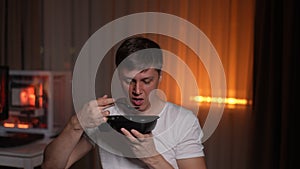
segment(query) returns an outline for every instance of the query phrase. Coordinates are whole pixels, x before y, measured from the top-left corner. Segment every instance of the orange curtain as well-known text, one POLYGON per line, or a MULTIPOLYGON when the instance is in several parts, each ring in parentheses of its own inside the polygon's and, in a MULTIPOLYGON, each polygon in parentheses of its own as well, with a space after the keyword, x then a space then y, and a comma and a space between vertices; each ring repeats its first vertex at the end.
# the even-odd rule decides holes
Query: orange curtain
MULTIPOLYGON (((225 71, 227 86, 227 97, 241 98, 252 100, 252 94, 253 27, 254 21, 254 0, 245 0, 241 1, 235 0, 192 0, 188 1, 182 0, 166 0, 162 1, 156 0, 141 1, 137 0, 126 1, 110 0, 99 1, 95 0, 85 1, 62 1, 53 0, 51 1, 44 1, 43 5, 44 11, 43 17, 44 37, 44 64, 45 69, 64 70, 71 70, 74 64, 82 46, 89 37, 100 28, 109 22, 117 18, 130 14, 140 12, 162 12, 176 15, 187 20, 199 28, 210 40, 219 55, 225 71)), ((158 41, 162 47, 180 57, 189 66, 197 80, 200 96, 211 96, 211 86, 207 71, 198 56, 187 46, 176 40, 165 36, 155 35, 148 35, 153 39, 158 41)), ((166 77, 161 86, 170 101, 180 104, 181 94, 177 87, 171 88, 176 82, 170 77, 166 77)), ((192 36, 183 30, 187 37, 192 36)), ((113 64, 112 59, 108 64, 113 64)), ((170 27, 170 31, 175 28, 170 27)), ((180 69, 176 72, 180 74, 180 69)))
MULTIPOLYGON (((3 8, 1 15, 2 19, 1 46, 1 64, 7 64, 15 69, 34 69, 65 70, 72 70, 74 64, 77 56, 86 40, 96 31, 107 23, 119 17, 132 13, 149 11, 162 12, 176 15, 187 20, 199 28, 209 39, 216 49, 222 62, 225 71, 227 84, 227 97, 243 98, 251 100, 252 94, 253 27, 254 19, 254 0, 194 0, 187 1, 181 0, 166 0, 162 1, 156 0, 141 1, 135 0, 128 1, 108 0, 100 1, 94 0, 84 1, 86 0, 72 1, 68 0, 62 1, 57 0, 41 1, 32 0, 27 2, 9 1, 3 1, 1 8, 3 8)), ((211 96, 211 87, 210 80, 202 62, 198 58, 186 45, 168 37, 156 35, 151 35, 151 37, 158 41, 163 48, 172 52, 184 60, 185 62, 192 70, 199 86, 199 94, 203 96, 211 96)), ((176 82, 170 77, 166 77, 161 87, 165 92, 169 100, 180 104, 181 94, 177 87, 171 88, 176 82)), ((184 27, 180 30, 185 33, 187 37, 194 36, 185 32, 184 27)))
MULTIPOLYGON (((177 3, 171 3, 171 1, 160 1, 154 6, 151 1, 147 5, 141 6, 147 11, 156 11, 174 14, 187 20, 199 28, 209 39, 215 48, 220 58, 223 65, 226 77, 227 87, 227 97, 246 99, 251 100, 252 98, 252 77, 253 43, 254 6, 254 0, 236 1, 238 0, 225 0, 221 1, 217 0, 201 0, 197 1, 177 1, 177 3)), ((189 47, 182 43, 169 37, 158 35, 152 35, 151 37, 159 42, 162 47, 180 57, 188 66, 192 70, 193 74, 196 78, 199 89, 198 93, 202 96, 211 96, 211 86, 209 77, 207 71, 199 58, 189 47)), ((165 79, 162 84, 161 87, 168 97, 169 100, 179 104, 181 101, 181 91, 179 91, 179 86, 174 86, 177 81, 168 75, 165 75, 165 79)), ((136 6, 139 4, 133 2, 130 6, 129 11, 142 8, 136 6)), ((192 37, 184 28, 180 28, 187 38, 192 37)), ((181 74, 180 69, 176 73, 181 74)), ((170 31, 175 28, 170 27, 170 31)), ((183 74, 178 76, 186 76, 183 74)))

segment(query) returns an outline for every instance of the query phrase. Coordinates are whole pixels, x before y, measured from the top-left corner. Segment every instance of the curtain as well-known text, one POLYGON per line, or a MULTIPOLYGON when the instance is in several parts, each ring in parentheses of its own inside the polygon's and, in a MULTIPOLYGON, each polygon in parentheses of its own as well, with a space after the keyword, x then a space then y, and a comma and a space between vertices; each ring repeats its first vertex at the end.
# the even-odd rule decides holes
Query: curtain
MULTIPOLYGON (((116 18, 129 14, 140 12, 151 11, 162 12, 176 15, 187 20, 199 28, 209 39, 216 49, 222 62, 225 71, 228 89, 228 97, 245 98, 251 100, 252 87, 252 64, 254 0, 241 1, 233 0, 220 1, 216 0, 208 1, 204 0, 196 1, 157 1, 98 1, 94 0, 84 1, 83 0, 75 1, 66 0, 62 1, 55 0, 51 1, 46 0, 42 1, 36 0, 25 1, 11 0, 1 0, 1 64, 9 65, 13 69, 35 69, 58 70, 72 70, 80 49, 89 37, 102 26, 116 18)), ((203 64, 191 50, 184 44, 170 38, 156 36, 151 36, 158 41, 162 47, 173 52, 184 60, 192 70, 197 79, 200 94, 206 96, 210 95, 211 85, 208 75, 203 64)), ((171 97, 172 101, 178 102, 180 99, 178 93, 171 92, 166 89, 171 97)), ((192 35, 186 34, 187 38, 192 35)))
POLYGON ((253 128, 253 149, 251 157, 252 161, 252 168, 273 169, 290 169, 299 168, 299 164, 297 161, 297 155, 299 148, 299 141, 296 137, 299 115, 296 99, 299 94, 299 83, 298 79, 299 65, 299 22, 299 4, 294 0, 289 0, 285 1, 281 0, 263 0, 257 1, 256 8, 255 26, 254 71, 254 83, 253 128))
POLYGON ((42 1, 38 0, 23 1, 17 0, 1 0, 0 3, 1 4, 0 9, 1 9, 0 16, 1 20, 0 35, 0 52, 1 56, 0 63, 2 65, 6 65, 10 67, 10 69, 16 69, 20 70, 25 69, 42 69, 43 67, 42 56, 40 50, 42 40, 42 29, 40 26, 42 14, 41 11, 41 5, 42 1))

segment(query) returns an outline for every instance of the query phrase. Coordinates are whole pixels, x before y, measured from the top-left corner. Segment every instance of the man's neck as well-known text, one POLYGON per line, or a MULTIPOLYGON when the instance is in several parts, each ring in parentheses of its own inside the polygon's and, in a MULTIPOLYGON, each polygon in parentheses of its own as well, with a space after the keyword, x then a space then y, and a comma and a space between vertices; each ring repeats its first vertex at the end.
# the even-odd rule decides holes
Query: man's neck
POLYGON ((151 103, 150 107, 146 110, 142 112, 140 112, 144 115, 159 115, 161 113, 165 106, 166 102, 167 101, 162 100, 159 98, 158 97, 155 101, 151 102, 151 103))

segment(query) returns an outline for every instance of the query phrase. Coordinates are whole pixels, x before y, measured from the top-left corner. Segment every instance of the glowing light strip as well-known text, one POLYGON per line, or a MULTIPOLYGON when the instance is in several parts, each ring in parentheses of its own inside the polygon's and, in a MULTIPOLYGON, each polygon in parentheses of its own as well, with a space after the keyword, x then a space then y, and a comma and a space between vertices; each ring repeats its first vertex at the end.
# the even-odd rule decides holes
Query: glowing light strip
POLYGON ((200 103, 223 103, 231 105, 245 105, 249 104, 249 101, 246 99, 229 98, 224 98, 226 99, 219 97, 211 97, 199 96, 195 96, 191 98, 193 99, 191 100, 193 100, 200 103))
POLYGON ((29 124, 18 124, 17 127, 23 129, 28 129, 29 128, 29 124))
POLYGON ((17 124, 6 122, 3 124, 4 127, 9 128, 15 128, 16 127, 22 129, 26 129, 30 128, 30 125, 28 124, 17 124))
POLYGON ((12 123, 5 122, 3 125, 4 127, 9 128, 14 128, 16 126, 14 125, 16 124, 12 123))

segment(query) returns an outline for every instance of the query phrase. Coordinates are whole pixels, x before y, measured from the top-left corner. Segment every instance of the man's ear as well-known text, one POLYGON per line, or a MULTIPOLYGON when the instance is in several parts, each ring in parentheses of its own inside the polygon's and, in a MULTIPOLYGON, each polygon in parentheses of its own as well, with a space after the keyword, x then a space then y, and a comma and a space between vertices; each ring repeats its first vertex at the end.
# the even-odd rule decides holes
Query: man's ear
POLYGON ((159 78, 159 82, 161 82, 162 78, 162 73, 160 73, 159 78))

